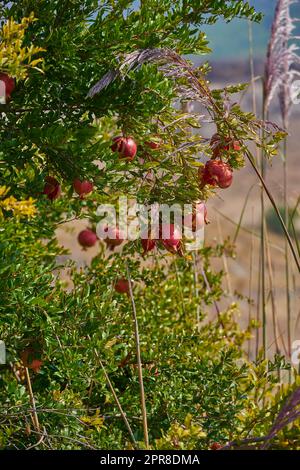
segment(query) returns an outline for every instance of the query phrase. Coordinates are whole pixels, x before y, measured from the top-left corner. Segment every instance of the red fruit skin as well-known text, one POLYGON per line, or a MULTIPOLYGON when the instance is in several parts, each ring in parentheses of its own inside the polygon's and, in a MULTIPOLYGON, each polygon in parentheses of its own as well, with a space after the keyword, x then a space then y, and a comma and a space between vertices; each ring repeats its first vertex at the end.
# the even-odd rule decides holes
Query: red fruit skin
POLYGON ((78 241, 81 246, 85 248, 94 246, 95 245, 97 241, 97 237, 96 233, 89 229, 84 229, 86 230, 81 231, 78 236, 78 241))
POLYGON ((108 248, 113 252, 114 248, 122 244, 124 240, 125 239, 123 234, 119 229, 118 227, 114 228, 115 227, 108 227, 104 230, 106 231, 108 235, 107 236, 104 240, 108 248))
POLYGON ((160 228, 160 238, 162 243, 166 250, 174 254, 177 253, 181 255, 182 254, 181 245, 181 236, 179 232, 174 225, 175 224, 162 224, 160 228))
POLYGON ((118 136, 113 139, 113 143, 111 147, 112 150, 119 153, 119 158, 129 160, 127 161, 132 161, 136 155, 137 151, 137 145, 133 138, 131 137, 118 136))
POLYGON ((44 362, 40 360, 39 355, 33 348, 29 347, 22 352, 20 356, 24 367, 31 369, 36 373, 38 373, 43 363, 44 362))
POLYGON ((208 184, 214 187, 218 186, 217 185, 217 183, 215 179, 208 173, 206 165, 205 167, 200 167, 198 171, 198 175, 200 186, 203 187, 208 184))
POLYGON ((219 442, 215 442, 211 444, 210 449, 215 451, 220 449, 221 448, 222 448, 221 444, 217 443, 219 442))
POLYGON ((117 292, 121 294, 125 294, 124 293, 128 294, 130 293, 129 284, 128 280, 124 278, 122 279, 120 279, 116 282, 114 287, 116 291, 117 292))
POLYGON ((231 186, 233 178, 233 173, 231 168, 229 164, 224 162, 220 160, 209 160, 206 165, 206 170, 209 176, 216 181, 216 183, 220 188, 225 189, 231 186))
POLYGON ((151 141, 147 141, 146 140, 145 145, 154 150, 159 148, 160 146, 160 144, 156 142, 151 141))
POLYGON ((45 183, 43 193, 44 194, 48 197, 48 199, 52 201, 56 199, 60 196, 61 192, 61 187, 59 183, 55 178, 51 176, 47 176, 45 179, 45 183))
POLYGON ((231 186, 233 179, 233 173, 232 169, 228 163, 216 159, 212 159, 207 162, 204 169, 200 169, 198 174, 199 174, 200 183, 202 187, 207 184, 209 184, 213 186, 217 186, 223 189, 225 189, 231 186))
POLYGON ((160 148, 162 142, 160 138, 156 138, 156 140, 150 141, 145 141, 145 145, 150 148, 154 150, 158 150, 156 149, 160 148))
POLYGON ((210 144, 213 150, 213 158, 220 158, 222 154, 226 151, 230 151, 231 150, 236 151, 240 151, 241 147, 238 141, 235 141, 230 138, 225 138, 225 144, 220 135, 216 133, 216 134, 213 135, 211 139, 210 144))
POLYGON ((11 77, 5 73, 0 73, 0 81, 4 82, 5 86, 5 91, 6 99, 10 99, 11 94, 15 88, 15 80, 11 77))
POLYGON ((143 238, 141 239, 141 243, 143 250, 143 254, 145 254, 153 250, 156 246, 156 241, 152 239, 148 238, 143 238))
POLYGON ((89 194, 93 189, 93 183, 87 180, 85 180, 81 181, 81 180, 77 178, 78 179, 74 179, 73 183, 73 187, 76 193, 82 198, 85 196, 83 195, 89 194))

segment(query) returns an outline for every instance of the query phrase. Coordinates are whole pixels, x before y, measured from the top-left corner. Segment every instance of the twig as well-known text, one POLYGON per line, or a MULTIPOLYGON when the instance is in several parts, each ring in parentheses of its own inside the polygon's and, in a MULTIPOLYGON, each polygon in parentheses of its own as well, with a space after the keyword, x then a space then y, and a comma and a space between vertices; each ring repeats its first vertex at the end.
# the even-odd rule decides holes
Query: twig
POLYGON ((128 431, 135 449, 139 449, 133 433, 130 425, 125 414, 117 396, 114 388, 107 373, 102 361, 95 347, 94 351, 98 361, 103 371, 106 380, 114 399, 122 417, 125 425, 128 431))
POLYGON ((33 393, 32 389, 30 376, 29 371, 27 367, 25 367, 25 372, 26 382, 30 399, 30 402, 33 410, 32 413, 32 417, 34 426, 36 430, 36 431, 40 432, 40 426, 36 409, 35 399, 33 393))
POLYGON ((198 281, 197 262, 197 253, 195 252, 193 252, 193 259, 194 277, 194 281, 195 295, 197 303, 196 312, 196 319, 198 332, 200 332, 200 305, 199 300, 200 302, 199 295, 198 281))
POLYGON ((132 305, 133 316, 134 324, 135 337, 136 349, 137 362, 138 374, 140 389, 140 396, 142 413, 143 427, 144 437, 144 441, 146 450, 149 446, 148 427, 146 406, 144 388, 143 377, 141 356, 140 347, 140 341, 138 323, 135 303, 133 295, 131 278, 128 264, 126 261, 126 267, 129 286, 129 293, 132 305))
POLYGON ((43 441, 44 439, 47 435, 47 433, 45 427, 43 428, 43 432, 39 440, 34 444, 26 448, 26 450, 29 450, 39 446, 43 441))

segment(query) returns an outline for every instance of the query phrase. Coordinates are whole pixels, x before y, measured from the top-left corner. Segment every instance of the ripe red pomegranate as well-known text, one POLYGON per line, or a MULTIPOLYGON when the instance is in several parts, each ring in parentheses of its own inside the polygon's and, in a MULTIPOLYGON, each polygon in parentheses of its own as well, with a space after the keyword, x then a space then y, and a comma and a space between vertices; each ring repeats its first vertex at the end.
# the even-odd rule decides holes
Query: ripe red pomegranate
POLYGON ((40 353, 35 350, 35 349, 31 347, 27 347, 20 355, 22 362, 25 368, 26 367, 31 369, 36 373, 38 373, 43 363, 40 358, 40 353))
POLYGON ((107 236, 104 240, 108 248, 113 252, 114 248, 122 244, 125 238, 125 237, 121 230, 117 227, 107 227, 103 230, 107 233, 107 236))
POLYGON ((111 148, 114 152, 118 152, 121 159, 125 159, 129 161, 133 160, 137 152, 137 145, 133 138, 131 137, 118 136, 114 138, 113 139, 113 143, 111 147, 111 148))
POLYGON ((149 252, 153 250, 156 246, 156 241, 150 238, 143 238, 141 239, 141 243, 143 250, 143 255, 144 255, 149 252))
POLYGON ((212 159, 207 162, 204 168, 200 168, 198 173, 201 186, 203 187, 207 184, 214 186, 217 186, 223 189, 230 187, 232 183, 233 177, 233 173, 232 169, 229 164, 217 159, 212 159))
POLYGON ((114 286, 115 290, 119 293, 121 294, 125 293, 128 294, 130 293, 129 284, 128 280, 124 278, 120 278, 122 279, 117 280, 114 286))
POLYGON ((162 224, 160 228, 160 239, 163 245, 166 249, 168 251, 175 254, 176 253, 182 255, 182 250, 181 235, 179 231, 175 226, 174 224, 162 224))
POLYGON ((4 82, 5 88, 5 92, 6 100, 9 100, 11 96, 11 94, 15 88, 15 80, 11 77, 5 73, 0 73, 0 81, 4 82))
POLYGON ((155 139, 149 141, 145 141, 145 145, 150 148, 154 150, 155 150, 161 147, 162 142, 161 138, 157 137, 153 138, 155 139))
POLYGON ((211 450, 219 450, 222 446, 221 444, 217 442, 213 442, 210 447, 211 450))
POLYGON ((43 194, 47 195, 48 199, 52 201, 56 199, 60 196, 61 192, 61 187, 59 183, 55 178, 51 176, 47 176, 45 179, 45 183, 44 187, 43 194))
POLYGON ((86 230, 81 231, 78 236, 78 241, 81 246, 85 248, 94 246, 95 245, 97 241, 97 237, 96 233, 89 229, 84 229, 86 230))
POLYGON ((240 151, 241 147, 239 142, 231 139, 230 137, 224 139, 217 133, 212 136, 210 143, 211 146, 213 151, 213 158, 220 158, 222 154, 225 151, 233 150, 236 151, 240 151))
POLYGON ((81 181, 80 179, 76 178, 73 182, 73 186, 76 193, 82 198, 93 190, 93 183, 87 180, 85 180, 81 181))

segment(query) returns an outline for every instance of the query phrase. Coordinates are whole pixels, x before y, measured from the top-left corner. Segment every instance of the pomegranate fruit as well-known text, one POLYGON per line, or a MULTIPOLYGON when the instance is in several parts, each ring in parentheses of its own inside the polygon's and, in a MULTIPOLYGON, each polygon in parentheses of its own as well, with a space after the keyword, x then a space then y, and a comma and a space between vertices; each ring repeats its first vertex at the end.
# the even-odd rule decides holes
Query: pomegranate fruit
POLYGON ((118 152, 121 159, 125 159, 129 161, 133 160, 137 152, 137 145, 133 138, 131 137, 118 136, 113 139, 113 143, 111 147, 112 151, 117 152, 118 152))
POLYGON ((179 231, 175 226, 174 224, 162 224, 160 228, 160 239, 162 243, 166 250, 172 253, 182 254, 182 250, 181 235, 179 231))
POLYGON ((89 229, 84 229, 86 230, 81 231, 78 236, 78 241, 81 246, 85 248, 94 246, 95 245, 97 241, 97 237, 96 233, 89 229))
POLYGON ((40 353, 35 350, 35 349, 31 347, 27 347, 20 355, 23 365, 28 368, 33 370, 36 374, 37 373, 39 372, 43 362, 40 357, 40 353))
POLYGON ((239 142, 231 139, 230 137, 224 139, 217 133, 212 136, 210 143, 211 146, 213 151, 213 158, 220 158, 223 152, 232 150, 236 151, 240 151, 241 147, 239 142))
POLYGON ((60 196, 61 192, 61 187, 59 183, 55 178, 51 176, 47 176, 45 179, 45 183, 43 193, 44 194, 48 197, 48 199, 52 201, 56 199, 60 196))
POLYGON ((15 80, 10 76, 5 73, 0 73, 0 81, 2 81, 4 83, 5 87, 5 94, 6 100, 9 100, 11 96, 11 94, 15 88, 15 80))
POLYGON ((145 145, 150 148, 154 150, 156 150, 161 147, 162 141, 159 137, 155 137, 153 140, 145 141, 145 145))
POLYGON ((143 250, 143 255, 144 255, 149 252, 153 250, 156 246, 156 241, 150 238, 143 238, 141 239, 141 243, 143 250))
POLYGON ((85 196, 83 195, 89 194, 93 189, 93 183, 87 180, 85 180, 81 181, 80 179, 76 178, 73 182, 73 187, 76 193, 82 198, 85 196))
POLYGON ((222 447, 220 443, 216 442, 215 442, 211 444, 210 448, 211 450, 215 450, 215 451, 220 449, 222 447))
POLYGON ((104 240, 108 248, 113 252, 114 248, 122 244, 125 238, 123 234, 119 228, 117 227, 107 227, 103 230, 107 233, 107 236, 104 240))
POLYGON ((121 294, 125 294, 123 293, 129 294, 130 292, 129 283, 127 279, 123 278, 117 280, 114 286, 114 287, 116 291, 117 292, 121 294))
POLYGON ((223 189, 230 187, 232 183, 233 177, 233 173, 232 169, 228 163, 221 161, 223 160, 212 159, 207 162, 204 168, 200 168, 198 173, 201 186, 203 187, 207 184, 214 186, 217 186, 223 189))

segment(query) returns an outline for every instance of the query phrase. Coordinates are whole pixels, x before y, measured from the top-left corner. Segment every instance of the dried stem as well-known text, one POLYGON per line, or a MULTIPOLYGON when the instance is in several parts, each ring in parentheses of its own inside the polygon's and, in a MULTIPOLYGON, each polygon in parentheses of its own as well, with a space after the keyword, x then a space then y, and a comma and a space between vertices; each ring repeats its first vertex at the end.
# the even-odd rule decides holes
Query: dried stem
POLYGON ((133 316, 135 336, 136 350, 137 362, 138 374, 140 389, 140 397, 142 413, 143 428, 144 436, 144 443, 147 450, 149 446, 148 427, 146 406, 144 388, 143 377, 141 356, 140 345, 140 340, 138 322, 135 303, 133 294, 131 278, 128 263, 126 263, 127 275, 129 286, 129 293, 132 305, 133 316))
MULTIPOLYGON (((251 305, 252 297, 252 292, 253 272, 253 265, 254 263, 253 259, 254 247, 254 237, 252 233, 251 235, 250 258, 249 280, 248 291, 248 297, 249 301, 248 308, 248 325, 250 325, 251 317, 251 311, 252 303, 251 305)), ((248 360, 250 360, 251 350, 251 339, 249 339, 248 344, 248 360)), ((253 212, 253 207, 252 210, 252 226, 253 224, 253 219, 254 221, 253 212)))
POLYGON ((136 441, 134 437, 134 435, 125 413, 116 394, 115 390, 109 377, 102 361, 99 356, 99 355, 96 349, 94 349, 95 354, 100 365, 102 369, 106 380, 114 399, 119 410, 122 418, 131 438, 133 444, 135 449, 139 449, 136 441))
MULTIPOLYGON (((289 254, 287 240, 285 240, 285 269, 286 291, 286 296, 287 318, 287 333, 288 349, 289 359, 291 356, 291 309, 290 286, 290 277, 289 258, 289 254)), ((289 223, 288 191, 287 180, 287 139, 285 139, 284 144, 284 159, 283 163, 284 183, 284 213, 285 223, 287 227, 289 223)))
POLYGON ((30 399, 30 401, 32 408, 32 418, 35 430, 38 432, 40 432, 40 426, 36 409, 35 399, 33 393, 32 389, 30 376, 29 371, 27 367, 25 367, 25 373, 26 383, 30 399))
POLYGON ((260 181, 274 209, 277 216, 286 238, 290 249, 299 272, 300 274, 300 262, 298 256, 296 252, 290 235, 281 215, 276 203, 264 180, 263 176, 260 173, 256 166, 251 153, 247 148, 244 148, 246 156, 254 170, 260 181))
POLYGON ((276 350, 277 355, 278 354, 280 353, 280 349, 278 341, 278 331, 277 314, 274 282, 273 269, 271 255, 270 251, 268 235, 266 233, 266 249, 268 268, 270 291, 270 292, 272 311, 273 328, 273 332, 276 350))
POLYGON ((198 280, 197 261, 197 253, 195 252, 193 252, 193 259, 194 277, 194 281, 195 295, 197 303, 196 318, 198 332, 200 332, 200 310, 199 295, 198 280))

